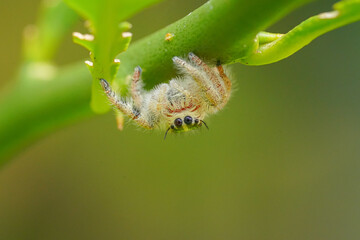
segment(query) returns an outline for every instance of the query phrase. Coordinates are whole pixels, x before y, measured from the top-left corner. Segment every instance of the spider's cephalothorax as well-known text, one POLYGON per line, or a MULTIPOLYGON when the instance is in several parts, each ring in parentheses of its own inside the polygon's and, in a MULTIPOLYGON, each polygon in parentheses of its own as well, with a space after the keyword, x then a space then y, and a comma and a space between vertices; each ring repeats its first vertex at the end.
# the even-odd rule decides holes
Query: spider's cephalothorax
POLYGON ((150 129, 159 128, 168 130, 165 131, 178 132, 187 131, 198 128, 203 125, 207 126, 203 120, 207 114, 214 113, 223 108, 229 99, 231 91, 231 82, 225 74, 221 65, 211 68, 193 53, 189 53, 189 62, 177 57, 173 57, 173 63, 183 72, 183 77, 170 80, 168 84, 164 83, 157 86, 152 91, 147 91, 143 89, 143 83, 141 79, 141 68, 136 66, 131 85, 131 98, 125 99, 115 93, 106 80, 100 78, 100 82, 111 103, 123 113, 145 128, 150 129))

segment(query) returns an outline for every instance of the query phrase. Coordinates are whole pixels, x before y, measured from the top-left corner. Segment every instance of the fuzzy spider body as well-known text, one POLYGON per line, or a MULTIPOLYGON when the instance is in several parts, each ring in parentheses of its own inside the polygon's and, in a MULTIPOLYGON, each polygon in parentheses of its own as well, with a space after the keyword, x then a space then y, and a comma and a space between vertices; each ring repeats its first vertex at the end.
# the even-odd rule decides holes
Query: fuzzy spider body
POLYGON ((231 91, 231 82, 224 72, 223 67, 219 64, 212 69, 193 53, 189 53, 189 62, 177 57, 172 58, 174 63, 184 75, 180 78, 172 79, 168 84, 164 83, 157 86, 152 91, 147 91, 143 89, 143 83, 141 79, 141 68, 136 66, 130 88, 131 98, 125 99, 115 93, 106 80, 101 79, 100 82, 111 103, 127 116, 131 118, 141 126, 148 129, 159 128, 174 132, 188 131, 200 127, 204 124, 203 119, 209 114, 214 113, 223 108, 229 99, 231 91))

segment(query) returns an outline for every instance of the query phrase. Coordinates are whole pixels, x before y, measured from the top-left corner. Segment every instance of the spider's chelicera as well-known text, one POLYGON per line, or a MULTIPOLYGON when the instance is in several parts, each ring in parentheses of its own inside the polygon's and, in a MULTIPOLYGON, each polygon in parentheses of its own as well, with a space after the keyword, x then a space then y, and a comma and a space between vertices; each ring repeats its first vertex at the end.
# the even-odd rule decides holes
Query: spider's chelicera
POLYGON ((147 91, 143 89, 143 83, 141 79, 141 68, 136 66, 132 79, 130 92, 131 98, 126 99, 115 93, 105 79, 100 79, 101 85, 108 97, 111 103, 123 113, 135 121, 142 127, 149 129, 159 128, 166 129, 165 137, 168 132, 180 132, 187 131, 201 127, 203 125, 207 128, 206 124, 203 120, 208 114, 212 114, 223 108, 229 99, 231 91, 231 82, 224 72, 223 67, 219 64, 215 67, 211 68, 192 52, 188 55, 190 63, 178 57, 173 58, 174 64, 185 74, 180 78, 173 79, 168 83, 164 83, 157 86, 152 91, 147 91))

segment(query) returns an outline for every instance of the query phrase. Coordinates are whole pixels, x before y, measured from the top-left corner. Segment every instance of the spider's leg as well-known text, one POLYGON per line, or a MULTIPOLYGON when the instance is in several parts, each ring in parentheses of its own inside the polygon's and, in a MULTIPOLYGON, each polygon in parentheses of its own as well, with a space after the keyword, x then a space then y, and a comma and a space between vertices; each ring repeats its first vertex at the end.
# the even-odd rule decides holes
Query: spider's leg
POLYGON ((215 69, 214 67, 215 72, 217 70, 225 85, 226 93, 226 94, 223 99, 223 105, 225 105, 228 101, 230 97, 231 93, 232 83, 231 81, 225 73, 223 68, 219 61, 215 69))
POLYGON ((228 77, 226 76, 222 67, 219 63, 216 68, 211 68, 205 63, 197 56, 193 53, 191 51, 188 55, 188 56, 192 63, 194 64, 203 70, 208 77, 211 85, 216 89, 222 100, 221 105, 227 102, 229 98, 230 94, 231 87, 231 83, 228 77))
POLYGON ((137 66, 134 71, 134 72, 131 84, 131 95, 135 105, 139 109, 141 105, 143 100, 142 94, 143 95, 145 91, 144 92, 143 85, 144 85, 142 80, 141 79, 141 68, 138 66, 137 66))
POLYGON ((197 82, 204 92, 206 96, 206 97, 211 104, 213 106, 217 106, 222 103, 222 98, 211 82, 209 82, 208 78, 204 73, 185 61, 177 57, 173 57, 173 61, 179 68, 184 70, 197 82))
POLYGON ((150 129, 154 127, 153 126, 147 122, 147 121, 136 107, 131 102, 127 102, 122 99, 121 96, 117 95, 111 88, 108 82, 104 79, 100 79, 100 83, 110 102, 125 115, 137 122, 142 127, 150 129))
POLYGON ((228 94, 230 94, 232 85, 232 83, 225 73, 223 68, 221 64, 219 63, 221 62, 218 62, 216 67, 219 73, 221 78, 223 79, 226 89, 226 92, 227 90, 228 94))
POLYGON ((211 68, 205 63, 197 56, 193 53, 191 51, 188 55, 189 58, 191 62, 202 69, 208 77, 212 85, 217 89, 221 96, 225 95, 225 87, 223 82, 219 74, 211 68))

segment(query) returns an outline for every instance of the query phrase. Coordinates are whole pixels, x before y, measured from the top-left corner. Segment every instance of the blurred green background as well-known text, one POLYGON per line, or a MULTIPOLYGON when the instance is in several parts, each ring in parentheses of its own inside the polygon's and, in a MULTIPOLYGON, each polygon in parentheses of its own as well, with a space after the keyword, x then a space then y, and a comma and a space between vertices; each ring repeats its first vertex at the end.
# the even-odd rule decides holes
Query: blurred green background
MULTIPOLYGON (((163 141, 163 133, 146 132, 128 123, 123 132, 117 131, 113 113, 98 116, 62 129, 42 139, 26 149, 0 171, 0 239, 145 239, 207 239, 272 239, 276 240, 317 239, 360 239, 360 72, 359 68, 360 50, 360 23, 355 23, 326 34, 289 58, 271 65, 256 67, 243 66, 238 64, 231 66, 231 75, 236 87, 231 100, 225 109, 208 120, 210 131, 203 130, 192 134, 179 136, 170 135, 163 141)), ((2 1, 0 3, 0 53, 0 87, 4 87, 14 76, 21 59, 21 38, 23 29, 27 24, 35 22, 39 0, 2 1)), ((134 41, 182 17, 206 1, 170 0, 148 9, 129 20, 133 25, 134 41)), ((329 10, 334 1, 322 0, 303 7, 268 30, 276 32, 285 32, 312 15, 329 10)), ((86 50, 72 43, 70 33, 62 45, 56 61, 62 65, 88 57, 86 50)), ((80 23, 75 30, 83 29, 80 23)))

